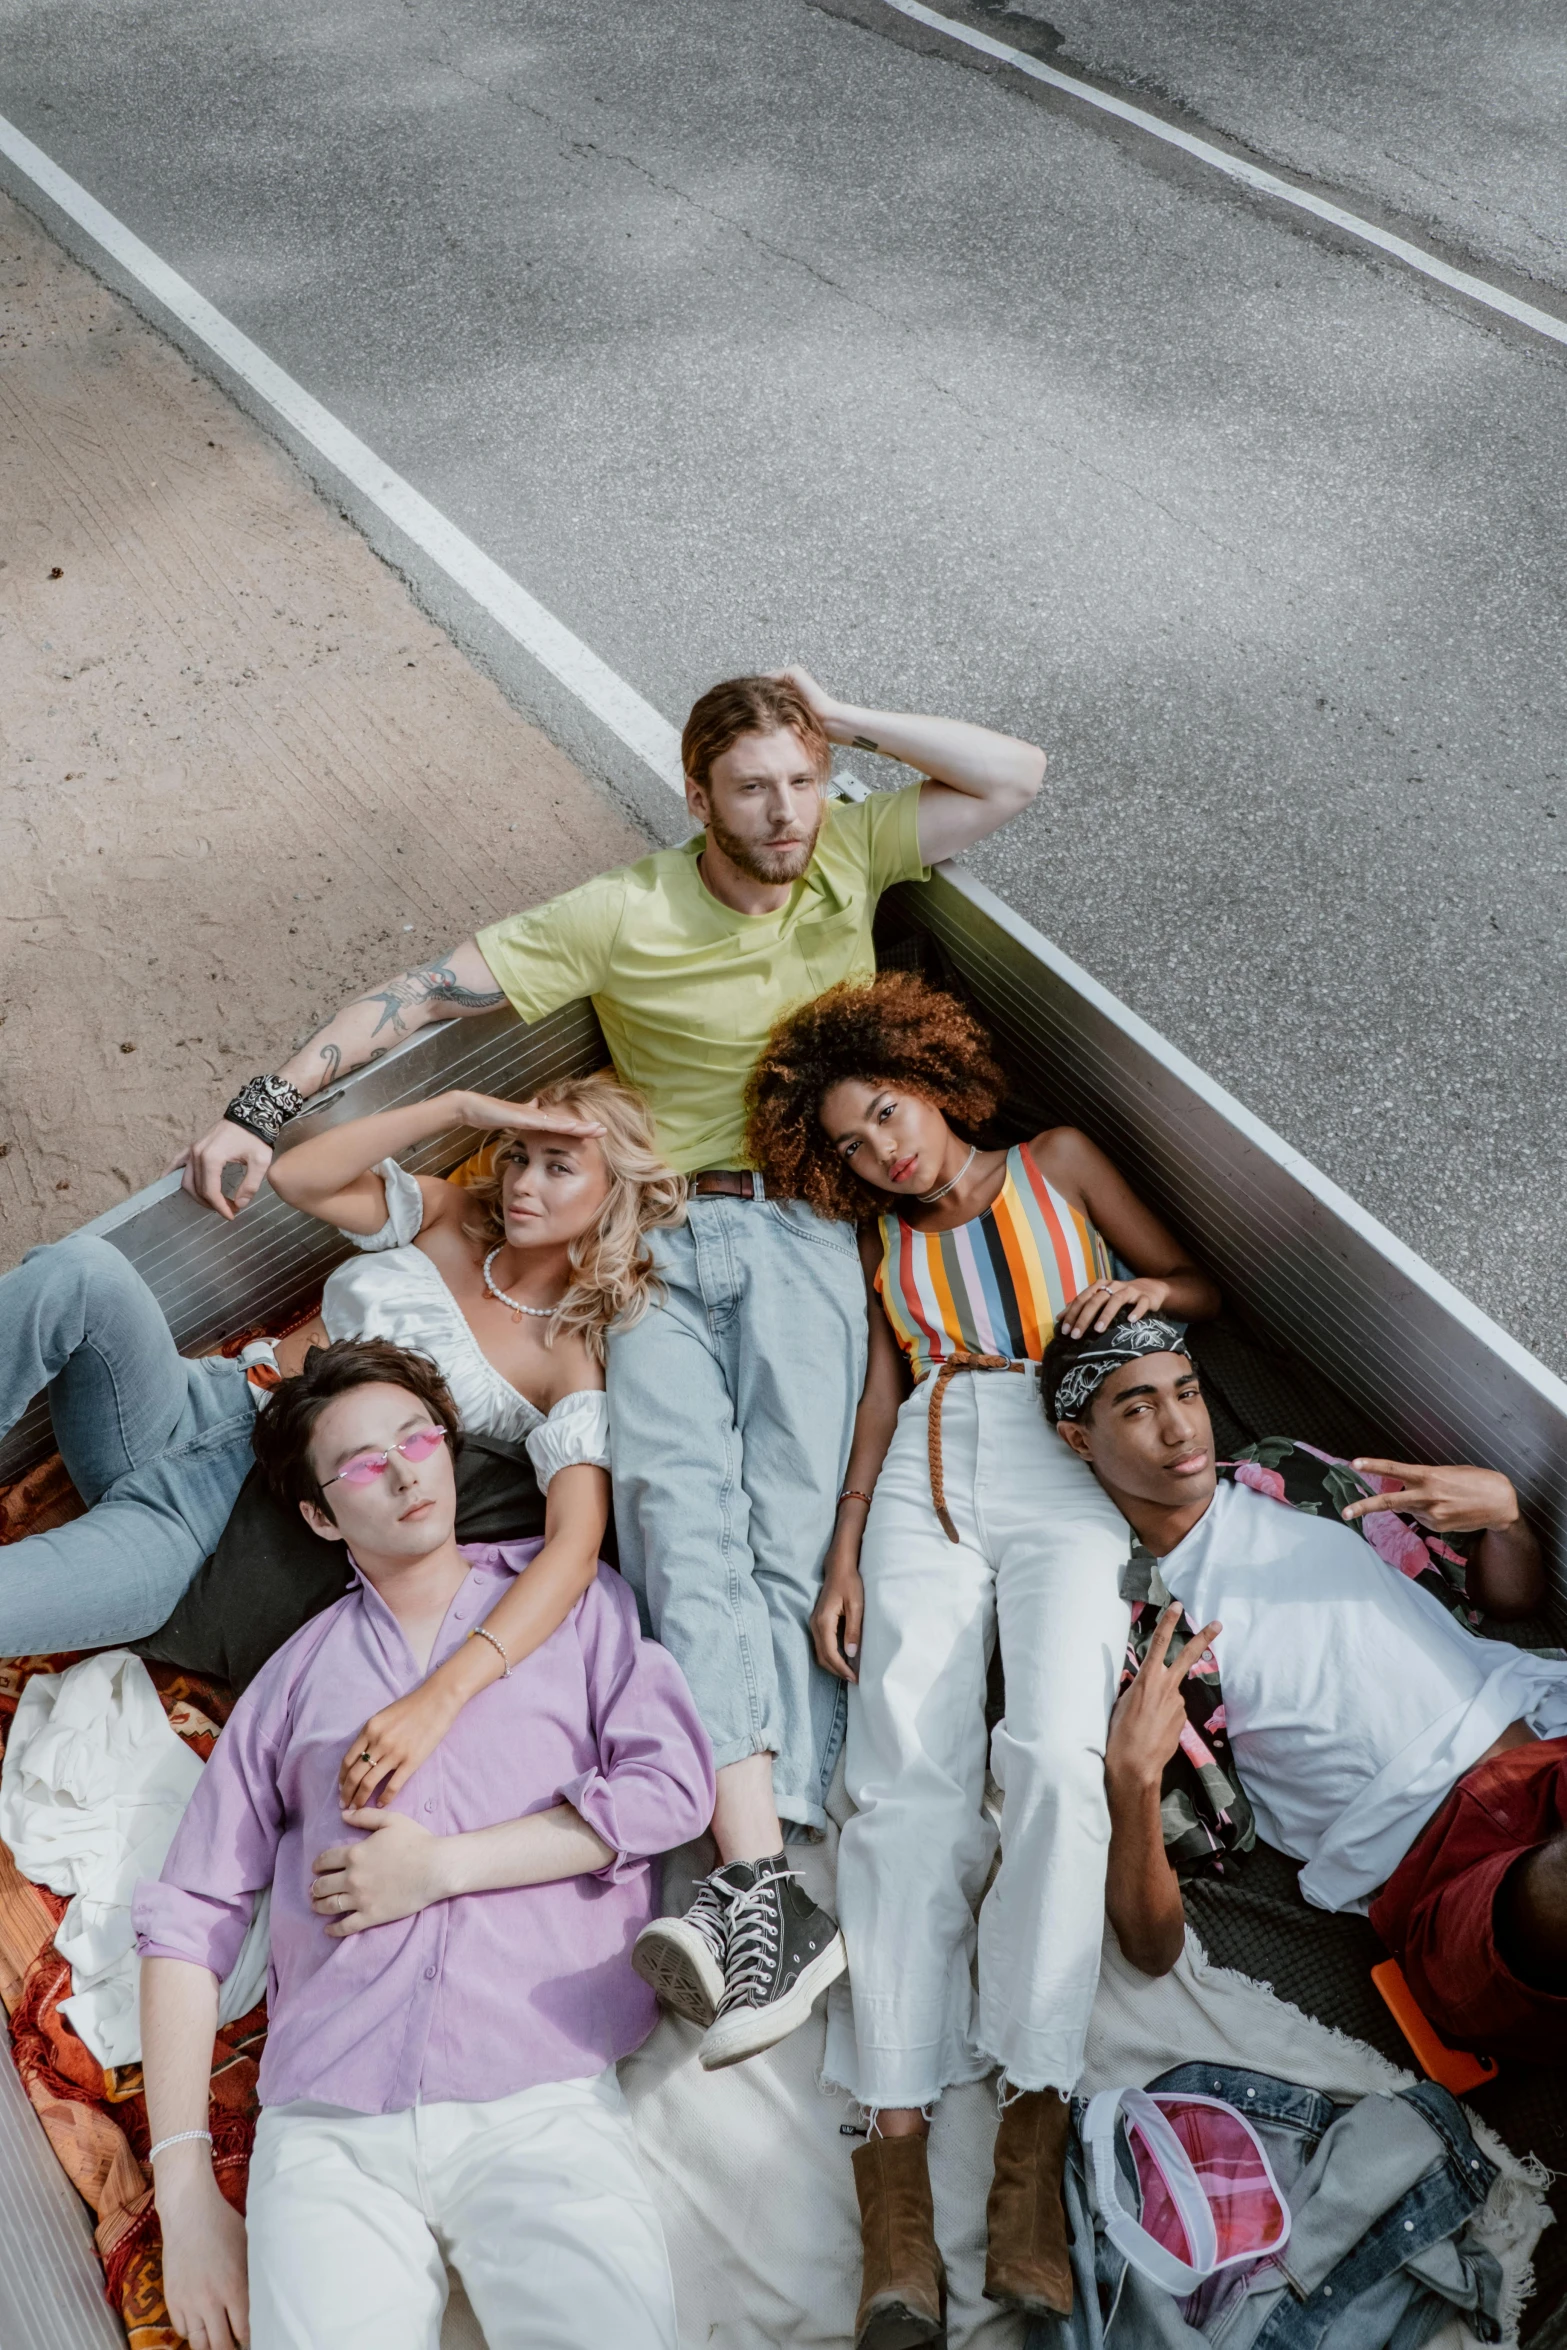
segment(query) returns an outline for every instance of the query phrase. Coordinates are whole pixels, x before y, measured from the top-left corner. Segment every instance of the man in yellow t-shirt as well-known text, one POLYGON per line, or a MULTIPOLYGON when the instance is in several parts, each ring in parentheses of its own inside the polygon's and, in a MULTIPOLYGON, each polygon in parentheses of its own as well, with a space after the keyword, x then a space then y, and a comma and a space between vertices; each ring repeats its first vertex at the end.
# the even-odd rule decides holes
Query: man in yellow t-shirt
POLYGON ((1039 749, 964 722, 877 712, 838 702, 799 669, 718 684, 694 705, 681 742, 694 838, 483 930, 440 962, 401 975, 348 1006, 275 1074, 252 1079, 186 1159, 185 1186, 221 1214, 238 1212, 261 1184, 280 1125, 321 1088, 430 1021, 510 1005, 530 1022, 583 995, 592 998, 619 1075, 648 1096, 667 1158, 692 1184, 687 1224, 656 1236, 664 1303, 611 1343, 608 1385, 620 1562, 654 1630, 684 1669, 715 1750, 719 1791, 713 1826, 721 1864, 684 1917, 661 1920, 639 1939, 636 1962, 669 2005, 710 2026, 702 2057, 711 2066, 746 2058, 794 2029, 845 1961, 836 1923, 811 1905, 785 1867, 781 1821, 817 1829, 844 1730, 844 1685, 815 1665, 807 1629, 837 1508, 863 1509, 862 1498, 838 1496, 864 1369, 867 1311, 855 1236, 793 1201, 768 1200, 743 1155, 744 1083, 773 1023, 834 984, 873 973, 872 919, 881 892, 970 847, 1030 804, 1045 772, 1039 749), (927 778, 900 791, 834 804, 824 792, 835 742, 898 759, 927 778), (245 1170, 231 1209, 220 1180, 236 1159, 245 1170))

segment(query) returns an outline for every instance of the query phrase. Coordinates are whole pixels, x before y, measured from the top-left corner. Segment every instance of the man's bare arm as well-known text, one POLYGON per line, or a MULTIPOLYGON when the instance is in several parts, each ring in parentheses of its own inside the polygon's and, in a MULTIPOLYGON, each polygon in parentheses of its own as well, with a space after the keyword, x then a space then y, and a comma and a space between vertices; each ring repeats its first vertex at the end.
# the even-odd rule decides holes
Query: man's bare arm
POLYGON ((164 2288, 171 2321, 179 2335, 210 2350, 229 2350, 249 2338, 245 2228, 215 2182, 210 2143, 181 2134, 207 2130, 210 2074, 218 2011, 218 1983, 210 1969, 178 1959, 147 1958, 140 1969, 144 2083, 151 2143, 178 2136, 180 2142, 166 2147, 153 2165, 155 2196, 162 2231, 164 2288))
POLYGON ((928 776, 919 805, 919 842, 922 859, 927 863, 957 856, 1022 812, 1039 793, 1046 767, 1046 754, 1034 745, 966 721, 874 711, 834 700, 806 672, 796 667, 783 673, 806 695, 832 742, 894 758, 928 776))
MULTIPOLYGON (((352 1001, 274 1073, 308 1100, 423 1027, 454 1016, 470 1016, 498 1010, 506 1001, 475 941, 469 939, 442 959, 403 973, 352 1001)), ((274 1154, 266 1142, 225 1117, 183 1154, 184 1189, 227 1218, 235 1214, 256 1195, 274 1154), (231 1205, 221 1189, 224 1168, 237 1162, 245 1169, 231 1205)))
POLYGON ((1177 1749, 1186 1720, 1183 1682, 1223 1626, 1213 1621, 1196 1634, 1173 1665, 1165 1661, 1183 1612, 1176 1603, 1164 1611, 1136 1676, 1114 1706, 1107 1736, 1105 1770, 1111 1832, 1106 1891, 1107 1912, 1124 1956, 1140 1971, 1155 1977, 1173 1969, 1184 1948, 1185 1920, 1180 1884, 1166 1854, 1161 1809, 1163 1771, 1177 1749))
POLYGON ((1544 1604, 1548 1582, 1537 1538, 1520 1512, 1516 1490, 1503 1473, 1466 1465, 1431 1466, 1360 1456, 1350 1464, 1359 1472, 1401 1480, 1394 1489, 1349 1504, 1341 1514, 1350 1522, 1387 1510, 1404 1512, 1435 1533, 1479 1532, 1467 1582, 1468 1597, 1475 1606, 1498 1618, 1532 1615, 1544 1604))
POLYGON ((434 1834, 409 1815, 392 1809, 354 1807, 343 1813, 346 1826, 366 1832, 356 1844, 329 1848, 313 1861, 311 1900, 329 1938, 341 1938, 414 1914, 434 1902, 485 1891, 547 1884, 603 1870, 616 1855, 570 1805, 562 1801, 548 1810, 475 1831, 434 1834))

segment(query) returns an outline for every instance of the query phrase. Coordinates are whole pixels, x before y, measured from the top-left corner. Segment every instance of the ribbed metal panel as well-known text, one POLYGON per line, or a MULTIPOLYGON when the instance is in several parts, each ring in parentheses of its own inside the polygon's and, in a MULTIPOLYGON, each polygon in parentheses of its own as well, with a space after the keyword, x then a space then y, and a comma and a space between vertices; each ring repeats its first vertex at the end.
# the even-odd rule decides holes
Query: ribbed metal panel
MULTIPOLYGON (((933 936, 991 1023, 1038 1124, 1070 1119, 1098 1139, 1257 1321, 1311 1362, 1418 1457, 1480 1460, 1508 1471, 1549 1543, 1558 1594, 1567 1605, 1567 1388, 1284 1142, 959 868, 892 894, 886 918, 933 936)), ((89 1225, 123 1250, 156 1291, 182 1349, 201 1352, 240 1328, 294 1311, 345 1252, 342 1242, 265 1191, 240 1219, 226 1224, 185 1198, 171 1176, 89 1225)), ((59 2170, 10 2064, 0 2066, 0 2350, 83 2350, 124 2340, 104 2301, 85 2210, 59 2170)), ((505 1015, 430 1029, 347 1082, 292 1129, 290 1143, 333 1123, 456 1085, 519 1099, 554 1077, 603 1065, 605 1048, 589 1006, 579 1003, 530 1028, 505 1015)), ((40 1403, 0 1447, 0 1478, 15 1474, 50 1448, 47 1416, 40 1403)), ((451 1167, 473 1143, 473 1134, 448 1132, 409 1160, 420 1171, 451 1167)))
POLYGON ((0 2057, 0 2312, 0 2350, 125 2350, 125 2331, 106 2302, 87 2209, 62 2172, 6 2049, 0 2057))
MULTIPOLYGON (((1099 1139, 1261 1325, 1305 1357, 1418 1457, 1481 1460, 1509 1472, 1550 1546, 1558 1594, 1567 1606, 1567 1388, 1303 1158, 959 867, 890 894, 886 917, 932 934, 984 1011, 1040 1121, 1070 1119, 1099 1139)), ((346 1251, 339 1238, 287 1208, 268 1190, 232 1224, 194 1205, 170 1176, 88 1226, 122 1247, 159 1296, 181 1348, 201 1352, 243 1326, 293 1312, 346 1251)), ((341 1120, 456 1085, 518 1098, 554 1076, 603 1064, 604 1046, 589 1006, 578 1003, 529 1028, 505 1014, 426 1030, 348 1081, 287 1132, 289 1143, 341 1120)), ((49 1450, 48 1418, 37 1406, 0 1447, 0 1479, 49 1450)), ((475 1138, 448 1133, 409 1161, 424 1171, 453 1165, 475 1138)))
MULTIPOLYGON (((183 1192, 178 1174, 163 1178, 83 1228, 111 1241, 132 1261, 158 1297, 181 1351, 198 1355, 259 1320, 277 1324, 299 1310, 349 1249, 339 1235, 287 1206, 268 1188, 233 1222, 218 1218, 183 1192)), ((556 1077, 605 1065, 607 1056, 592 1008, 582 1001, 527 1027, 507 1012, 424 1030, 335 1090, 285 1131, 285 1148, 335 1124, 453 1087, 520 1099, 556 1077)), ((20 1473, 54 1448, 46 1406, 39 1398, 0 1446, 0 1482, 20 1473)), ((457 1163, 479 1138, 453 1129, 406 1158, 416 1172, 440 1171, 457 1163)))

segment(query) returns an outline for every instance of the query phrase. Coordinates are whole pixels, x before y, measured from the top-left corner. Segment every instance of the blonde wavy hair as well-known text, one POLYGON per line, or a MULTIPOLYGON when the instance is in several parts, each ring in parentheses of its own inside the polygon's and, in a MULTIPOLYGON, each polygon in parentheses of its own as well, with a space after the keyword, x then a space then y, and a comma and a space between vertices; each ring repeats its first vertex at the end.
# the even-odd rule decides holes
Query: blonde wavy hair
MULTIPOLYGON (((537 1106, 600 1123, 605 1131, 598 1139, 611 1180, 609 1193, 594 1224, 569 1246, 570 1286, 546 1326, 546 1344, 562 1332, 580 1332, 596 1361, 604 1362, 608 1333, 629 1328, 641 1320, 662 1289, 644 1236, 654 1228, 682 1223, 686 1212, 687 1183, 658 1156, 652 1119, 642 1098, 608 1074, 595 1074, 547 1085, 531 1098, 537 1106)), ((467 1185, 476 1213, 462 1226, 466 1237, 486 1246, 505 1239, 501 1202, 504 1167, 528 1137, 499 1128, 481 1146, 488 1170, 467 1185)))

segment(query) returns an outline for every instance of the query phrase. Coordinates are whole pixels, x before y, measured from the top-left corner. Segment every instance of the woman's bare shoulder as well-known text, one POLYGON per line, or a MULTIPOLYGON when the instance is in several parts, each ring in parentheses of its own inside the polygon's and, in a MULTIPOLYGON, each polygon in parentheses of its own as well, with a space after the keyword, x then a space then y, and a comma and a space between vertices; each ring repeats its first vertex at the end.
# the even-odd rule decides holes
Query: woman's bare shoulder
POLYGON ((549 1365, 548 1384, 550 1409, 571 1396, 582 1392, 603 1393, 606 1385, 604 1366, 595 1359, 582 1333, 573 1331, 560 1334, 548 1348, 549 1365))
POLYGON ((420 1175, 416 1178, 424 1201, 424 1230, 449 1227, 458 1231, 473 1212, 474 1202, 467 1188, 446 1178, 420 1175))
POLYGON ((464 1228, 473 1210, 471 1199, 463 1188, 440 1178, 420 1177, 425 1208, 415 1245, 427 1255, 450 1283, 464 1290, 469 1276, 476 1277, 487 1248, 464 1228))
POLYGON ((1064 1125, 1041 1130, 1024 1145, 1037 1168, 1053 1181, 1063 1177, 1076 1181, 1090 1165, 1101 1163, 1102 1155, 1082 1131, 1074 1126, 1064 1125))

